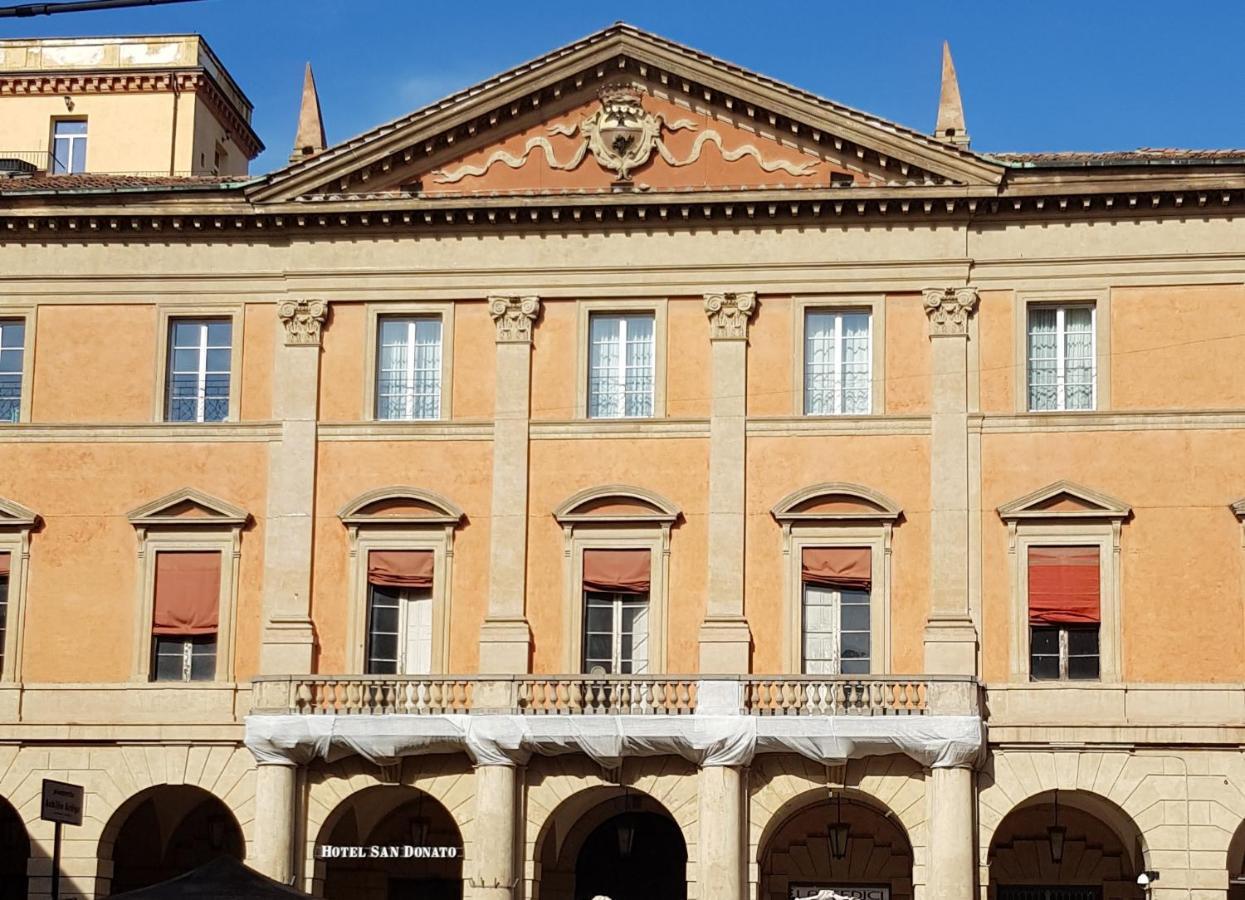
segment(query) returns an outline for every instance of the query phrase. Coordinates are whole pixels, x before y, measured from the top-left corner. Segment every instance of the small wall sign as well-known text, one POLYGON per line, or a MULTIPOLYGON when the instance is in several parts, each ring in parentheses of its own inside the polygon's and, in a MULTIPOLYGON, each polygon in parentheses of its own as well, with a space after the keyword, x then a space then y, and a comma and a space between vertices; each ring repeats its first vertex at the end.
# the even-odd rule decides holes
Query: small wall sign
POLYGON ((83 819, 84 787, 48 779, 42 781, 41 819, 66 824, 81 826, 83 819))
POLYGON ((859 886, 812 884, 792 884, 789 888, 789 900, 890 900, 891 894, 889 886, 859 886))

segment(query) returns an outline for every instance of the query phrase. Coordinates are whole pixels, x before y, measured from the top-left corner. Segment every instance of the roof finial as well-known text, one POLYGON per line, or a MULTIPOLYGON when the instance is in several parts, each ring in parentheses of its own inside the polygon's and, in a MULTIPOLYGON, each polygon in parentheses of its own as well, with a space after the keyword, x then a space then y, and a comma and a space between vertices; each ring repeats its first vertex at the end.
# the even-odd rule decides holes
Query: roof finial
POLYGON ((297 130, 290 161, 294 162, 321 152, 325 149, 326 143, 318 95, 310 61, 306 65, 297 130))
POLYGON ((941 91, 934 137, 951 144, 967 147, 970 139, 966 128, 962 103, 955 69, 948 42, 944 41, 942 58, 941 91))

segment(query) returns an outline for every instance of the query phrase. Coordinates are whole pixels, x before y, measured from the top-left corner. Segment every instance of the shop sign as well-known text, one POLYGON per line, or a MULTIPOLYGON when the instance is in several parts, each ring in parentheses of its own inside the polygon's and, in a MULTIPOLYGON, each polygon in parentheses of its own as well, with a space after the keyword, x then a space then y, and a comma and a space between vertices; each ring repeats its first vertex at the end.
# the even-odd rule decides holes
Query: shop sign
POLYGON ((461 848, 452 846, 377 845, 320 845, 317 849, 317 858, 324 859, 456 859, 461 857, 462 852, 461 848))
POLYGON ((841 886, 818 884, 791 884, 789 890, 789 900, 890 900, 891 893, 889 886, 841 886))

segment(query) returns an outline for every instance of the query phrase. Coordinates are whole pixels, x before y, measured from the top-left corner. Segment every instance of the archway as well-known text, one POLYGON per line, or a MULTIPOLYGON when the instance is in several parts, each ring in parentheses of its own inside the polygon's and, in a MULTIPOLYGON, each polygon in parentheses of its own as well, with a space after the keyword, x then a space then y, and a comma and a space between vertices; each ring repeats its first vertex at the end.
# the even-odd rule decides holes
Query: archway
POLYGON ((814 795, 795 798, 775 814, 759 846, 759 900, 782 900, 814 896, 827 889, 854 900, 910 900, 913 896, 913 852, 906 832, 895 816, 867 796, 854 791, 838 792, 830 799, 823 789, 814 795))
POLYGON ((0 900, 24 900, 27 896, 27 867, 30 856, 30 842, 24 824, 14 808, 6 800, 0 799, 0 900))
POLYGON ((1229 845, 1227 856, 1228 877, 1229 881, 1228 900, 1245 900, 1245 823, 1242 823, 1237 829, 1229 845))
POLYGON ((553 816, 539 842, 537 857, 540 863, 539 900, 589 900, 604 895, 614 900, 685 900, 687 893, 687 848, 681 828, 664 805, 640 791, 600 787, 583 791, 567 799, 553 816))
POLYGON ((316 850, 316 869, 326 900, 463 900, 462 854, 464 841, 450 812, 433 797, 411 786, 381 785, 359 791, 342 802, 325 821, 316 850))
POLYGON ((989 900, 1142 900, 1144 893, 1135 881, 1144 864, 1140 834, 1128 815, 1105 798, 1083 791, 1050 791, 1030 797, 1007 814, 994 832, 987 859, 990 875, 989 900))
POLYGON ((239 860, 245 857, 244 838, 235 817, 221 800, 203 789, 188 785, 160 785, 148 789, 131 798, 114 813, 105 829, 100 842, 98 896, 107 896, 151 885, 180 875, 221 855, 229 855, 239 860))

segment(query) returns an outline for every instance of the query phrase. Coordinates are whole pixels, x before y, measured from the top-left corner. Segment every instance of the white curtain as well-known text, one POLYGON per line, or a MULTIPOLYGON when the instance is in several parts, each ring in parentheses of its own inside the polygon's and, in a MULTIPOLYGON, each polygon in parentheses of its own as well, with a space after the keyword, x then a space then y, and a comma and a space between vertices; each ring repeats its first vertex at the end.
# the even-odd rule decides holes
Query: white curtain
POLYGON ((808 415, 829 415, 838 411, 836 396, 838 392, 837 371, 836 314, 810 310, 805 317, 805 359, 804 412, 808 415))
POLYGON ((842 412, 846 414, 866 414, 870 412, 871 401, 870 356, 870 320, 867 314, 847 314, 842 317, 842 367, 843 373, 842 412))
POLYGON ((625 318, 626 340, 625 403, 624 415, 630 417, 648 417, 653 415, 654 349, 654 319, 649 316, 629 316, 625 318))
POLYGON ((1029 342, 1028 357, 1029 409, 1036 411, 1055 410, 1059 408, 1057 359, 1058 353, 1057 320, 1058 309, 1034 307, 1029 310, 1029 342))
POLYGON ((1065 374, 1065 409, 1082 410, 1093 408, 1094 398, 1093 309, 1082 307, 1064 310, 1065 330, 1064 340, 1065 374))

